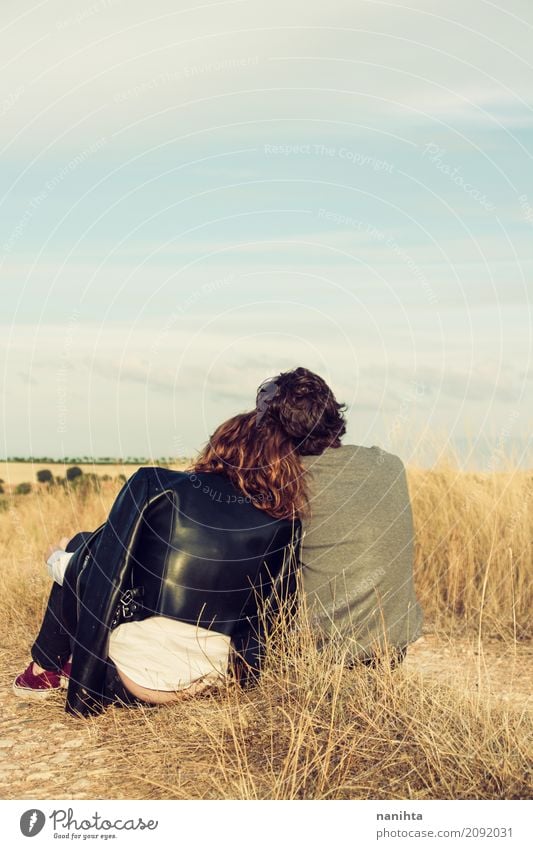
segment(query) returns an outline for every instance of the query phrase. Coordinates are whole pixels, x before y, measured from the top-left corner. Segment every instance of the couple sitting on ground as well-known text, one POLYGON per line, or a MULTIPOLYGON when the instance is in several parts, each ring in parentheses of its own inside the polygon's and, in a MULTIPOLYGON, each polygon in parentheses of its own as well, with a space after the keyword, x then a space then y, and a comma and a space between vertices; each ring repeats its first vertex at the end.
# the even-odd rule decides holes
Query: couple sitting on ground
POLYGON ((413 525, 404 466, 398 458, 379 449, 340 444, 346 429, 343 409, 324 380, 307 369, 297 368, 260 385, 254 411, 234 416, 219 426, 190 470, 179 472, 157 467, 141 467, 121 489, 104 524, 92 532, 81 532, 49 551, 48 564, 53 583, 42 626, 31 651, 32 663, 14 680, 14 692, 21 697, 44 696, 67 685, 66 711, 80 716, 98 712, 111 703, 131 705, 165 703, 197 692, 230 674, 246 687, 260 675, 268 634, 286 600, 293 609, 300 591, 304 593, 311 626, 320 647, 333 640, 340 644, 346 664, 373 663, 385 652, 394 664, 404 658, 407 646, 420 635, 422 615, 413 589, 413 525))

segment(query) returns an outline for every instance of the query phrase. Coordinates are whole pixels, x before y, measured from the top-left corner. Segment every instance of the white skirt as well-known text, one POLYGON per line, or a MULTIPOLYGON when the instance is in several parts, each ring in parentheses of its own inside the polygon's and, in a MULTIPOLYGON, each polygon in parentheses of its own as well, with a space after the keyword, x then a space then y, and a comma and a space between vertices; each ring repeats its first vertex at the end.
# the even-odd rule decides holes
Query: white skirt
POLYGON ((155 690, 176 691, 184 689, 200 679, 209 681, 218 679, 226 674, 230 648, 230 636, 164 617, 154 616, 144 620, 123 623, 111 632, 108 653, 118 669, 140 686, 155 690))

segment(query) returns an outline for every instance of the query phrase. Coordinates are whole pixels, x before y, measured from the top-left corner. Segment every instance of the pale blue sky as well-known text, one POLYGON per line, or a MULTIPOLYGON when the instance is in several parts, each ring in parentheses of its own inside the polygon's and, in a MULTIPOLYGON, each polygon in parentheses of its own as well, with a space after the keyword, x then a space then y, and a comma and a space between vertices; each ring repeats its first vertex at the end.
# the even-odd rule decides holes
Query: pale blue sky
POLYGON ((474 462, 492 468, 504 448, 523 450, 531 430, 531 313, 533 258, 533 66, 530 58, 533 8, 527 0, 509 0, 503 12, 495 3, 434 0, 291 2, 242 1, 202 3, 49 0, 37 4, 5 2, 0 37, 1 263, 0 368, 3 401, 1 455, 124 454, 161 455, 194 453, 223 418, 252 406, 257 383, 274 373, 301 364, 321 372, 349 407, 349 440, 417 456, 423 438, 442 442, 448 434, 460 448, 480 436, 474 462))

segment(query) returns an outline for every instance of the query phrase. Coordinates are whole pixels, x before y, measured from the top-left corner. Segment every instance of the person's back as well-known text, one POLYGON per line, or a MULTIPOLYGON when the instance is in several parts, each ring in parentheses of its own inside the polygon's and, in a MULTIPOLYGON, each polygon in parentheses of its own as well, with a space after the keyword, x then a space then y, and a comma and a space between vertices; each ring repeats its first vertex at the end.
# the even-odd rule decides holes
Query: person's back
POLYGON ((423 617, 413 587, 413 530, 412 515, 404 466, 399 458, 380 449, 348 445, 327 449, 322 455, 303 457, 304 466, 310 471, 311 516, 304 524, 303 555, 303 585, 311 619, 321 638, 339 640, 352 659, 372 655, 376 645, 403 648, 420 636, 423 617))

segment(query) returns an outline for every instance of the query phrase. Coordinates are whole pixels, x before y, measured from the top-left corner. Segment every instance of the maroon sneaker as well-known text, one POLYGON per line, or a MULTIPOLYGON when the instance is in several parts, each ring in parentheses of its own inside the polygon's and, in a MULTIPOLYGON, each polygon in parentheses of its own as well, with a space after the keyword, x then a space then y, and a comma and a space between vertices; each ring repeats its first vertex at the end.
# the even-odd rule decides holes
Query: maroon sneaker
POLYGON ((13 684, 13 690, 16 696, 26 698, 43 698, 47 696, 52 692, 56 692, 62 689, 62 677, 66 677, 68 683, 68 675, 70 672, 70 664, 65 664, 61 672, 49 671, 45 671, 37 675, 33 673, 33 661, 31 661, 25 671, 17 676, 13 684))

